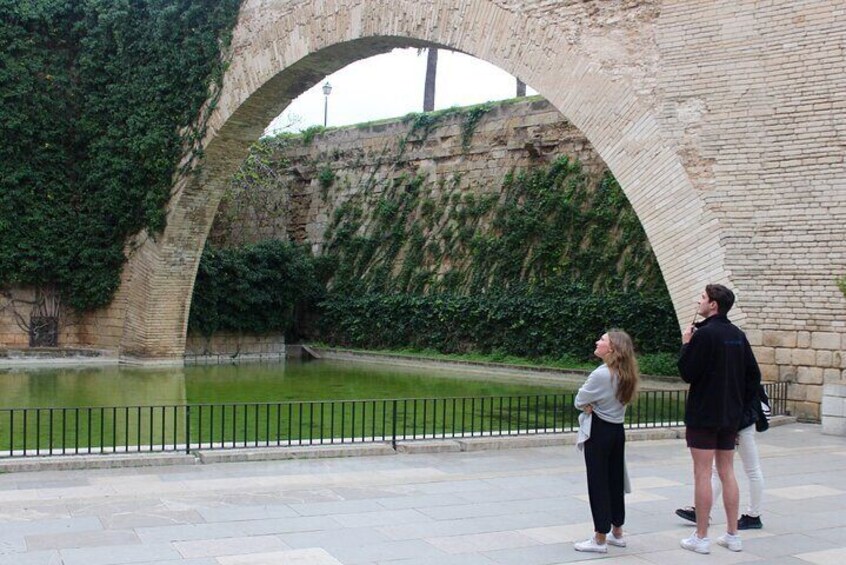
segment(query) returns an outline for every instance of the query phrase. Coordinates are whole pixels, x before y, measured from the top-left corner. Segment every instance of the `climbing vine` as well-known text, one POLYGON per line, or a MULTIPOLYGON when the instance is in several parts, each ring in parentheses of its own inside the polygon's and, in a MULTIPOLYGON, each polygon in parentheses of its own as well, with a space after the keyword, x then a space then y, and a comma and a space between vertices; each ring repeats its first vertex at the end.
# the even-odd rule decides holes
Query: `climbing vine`
POLYGON ((501 193, 476 194, 459 185, 460 181, 427 187, 422 176, 401 175, 378 194, 363 190, 336 209, 326 233, 326 252, 336 258, 338 267, 333 286, 371 291, 380 288, 392 292, 466 292, 518 286, 533 288, 578 283, 595 292, 664 288, 661 275, 640 223, 613 176, 607 172, 597 180, 584 174, 579 162, 562 156, 549 166, 511 173, 502 180, 501 193))
POLYGON ((488 103, 467 108, 463 113, 462 134, 462 146, 465 150, 469 149, 472 138, 478 124, 484 115, 488 113, 494 106, 488 103))
POLYGON ((225 64, 220 54, 226 48, 241 0, 183 0, 115 1, 0 0, 0 42, 4 46, 0 53, 0 113, 4 142, 0 147, 0 288, 15 285, 55 289, 73 309, 88 310, 108 304, 118 286, 128 237, 146 228, 153 236, 165 226, 165 207, 181 155, 202 137, 204 118, 199 112, 221 78, 225 64))
POLYGON ((462 147, 465 150, 469 149, 472 137, 479 122, 485 114, 492 110, 494 106, 490 103, 465 107, 452 107, 433 112, 415 113, 410 113, 402 118, 402 122, 409 125, 408 133, 399 139, 398 156, 402 156, 409 142, 424 142, 434 130, 447 118, 457 116, 461 117, 462 147))

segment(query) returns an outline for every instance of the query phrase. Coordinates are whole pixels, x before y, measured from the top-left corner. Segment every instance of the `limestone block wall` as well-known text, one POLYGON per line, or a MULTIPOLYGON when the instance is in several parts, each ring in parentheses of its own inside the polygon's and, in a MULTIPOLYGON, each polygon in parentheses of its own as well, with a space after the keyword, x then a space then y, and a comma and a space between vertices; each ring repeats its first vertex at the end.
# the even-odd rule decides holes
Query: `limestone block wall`
MULTIPOLYGON (((21 348, 29 348, 29 333, 25 328, 21 328, 20 323, 28 324, 32 311, 31 303, 35 300, 35 289, 20 287, 6 288, 0 298, 0 347, 21 348)), ((90 322, 89 318, 73 316, 63 309, 60 314, 61 318, 58 339, 59 345, 68 347, 93 345, 91 340, 87 339, 87 333, 90 322)))
POLYGON ((28 334, 19 328, 12 313, 11 308, 10 299, 16 298, 23 300, 30 299, 32 295, 32 291, 17 288, 7 290, 8 297, 0 296, 0 346, 13 347, 27 347, 29 342, 28 334))
POLYGON ((586 137, 547 101, 538 96, 492 104, 469 136, 465 127, 468 112, 462 111, 442 117, 428 134, 412 130, 412 121, 400 118, 330 130, 306 144, 297 141, 287 146, 275 160, 285 164, 275 174, 279 180, 258 194, 253 186, 249 193, 235 192, 222 202, 210 234, 211 242, 221 247, 269 239, 284 239, 309 244, 319 254, 324 243, 324 234, 334 210, 348 200, 364 192, 381 193, 388 184, 403 175, 424 175, 424 186, 433 191, 430 197, 437 199, 441 194, 438 187, 443 183, 456 184, 463 193, 498 194, 506 175, 550 162, 560 156, 578 159, 587 175, 598 180, 607 168, 586 137), (333 180, 330 186, 323 186, 320 176, 331 170, 333 180))
POLYGON ((788 392, 795 414, 813 419, 819 417, 820 404, 823 400, 825 387, 831 383, 838 384, 846 377, 846 336, 835 332, 815 332, 803 331, 755 330, 747 333, 753 346, 765 379, 789 382, 788 392))
POLYGON ((846 14, 841 3, 825 1, 769 2, 663 2, 654 38, 661 59, 654 106, 666 131, 670 134, 707 208, 719 218, 720 243, 730 277, 746 318, 741 320, 761 362, 765 378, 789 382, 795 415, 818 418, 824 383, 846 380, 846 301, 834 282, 846 269, 846 143, 846 68, 843 56, 846 39, 846 14))
POLYGON ((239 334, 232 332, 218 332, 210 337, 195 335, 189 335, 186 340, 185 357, 189 359, 215 358, 219 357, 235 359, 268 358, 279 358, 285 356, 286 348, 284 336, 280 335, 272 335, 262 336, 243 334, 239 334))
MULTIPOLYGON (((59 329, 58 343, 59 347, 90 347, 118 354, 125 321, 125 286, 121 287, 115 298, 108 306, 81 316, 66 312, 59 329)), ((9 287, 0 296, 0 347, 25 348, 29 346, 29 335, 16 321, 15 311, 28 319, 30 310, 25 303, 33 300, 35 293, 34 289, 25 287, 9 287)), ((123 281, 127 280, 127 271, 122 274, 123 281)))

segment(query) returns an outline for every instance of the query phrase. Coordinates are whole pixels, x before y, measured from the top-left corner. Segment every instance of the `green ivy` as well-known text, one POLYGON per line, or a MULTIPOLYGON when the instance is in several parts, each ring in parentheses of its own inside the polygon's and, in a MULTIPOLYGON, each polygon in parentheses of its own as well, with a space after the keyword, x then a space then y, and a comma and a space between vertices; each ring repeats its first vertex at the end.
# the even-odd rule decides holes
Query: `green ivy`
POLYGON ((65 303, 81 311, 103 306, 111 300, 119 284, 127 238, 145 228, 155 235, 165 226, 165 208, 176 169, 185 147, 193 146, 203 134, 204 118, 198 113, 224 71, 221 50, 227 45, 241 0, 222 0, 211 3, 201 0, 26 0, 0 0, 0 42, 4 46, 0 53, 0 118, 5 142, 0 147, 0 286, 19 285, 56 288, 65 298, 65 303))
POLYGON ((595 294, 583 286, 569 285, 535 291, 524 287, 465 295, 450 293, 417 294, 345 293, 332 291, 321 304, 317 335, 321 341, 342 346, 377 349, 409 347, 434 350, 445 353, 476 352, 488 353, 499 351, 530 358, 571 356, 580 359, 589 358, 594 349, 595 339, 610 327, 623 327, 631 334, 639 352, 650 353, 676 349, 679 340, 671 304, 661 297, 618 291, 595 294))
POLYGON ((466 108, 462 113, 463 118, 462 129, 462 146, 465 150, 469 149, 471 142, 477 126, 483 116, 493 109, 491 102, 466 108))
POLYGON ((322 167, 318 175, 318 178, 321 188, 327 190, 331 187, 335 180, 335 174, 329 166, 322 167))
POLYGON ((303 318, 323 294, 319 265, 304 248, 279 241, 272 240, 235 249, 217 250, 207 247, 203 254, 196 279, 189 322, 189 331, 207 336, 221 330, 257 334, 284 333, 289 340, 298 339, 298 328, 303 327, 303 318))
POLYGON ((457 182, 440 184, 441 197, 438 202, 422 176, 400 175, 379 196, 370 191, 361 191, 336 211, 325 235, 327 252, 337 258, 339 270, 333 281, 334 286, 360 288, 371 291, 377 286, 395 292, 465 292, 518 285, 540 287, 576 283, 583 284, 595 292, 647 289, 668 298, 661 274, 642 227, 614 177, 608 172, 597 180, 584 174, 579 163, 562 156, 550 165, 505 175, 500 194, 475 195, 457 182), (437 274, 445 262, 451 266, 445 275, 437 274), (395 277, 384 281, 384 272, 400 273, 395 277))
POLYGON ((326 127, 318 125, 308 127, 300 133, 302 144, 307 146, 311 144, 316 136, 324 133, 327 129, 326 127))

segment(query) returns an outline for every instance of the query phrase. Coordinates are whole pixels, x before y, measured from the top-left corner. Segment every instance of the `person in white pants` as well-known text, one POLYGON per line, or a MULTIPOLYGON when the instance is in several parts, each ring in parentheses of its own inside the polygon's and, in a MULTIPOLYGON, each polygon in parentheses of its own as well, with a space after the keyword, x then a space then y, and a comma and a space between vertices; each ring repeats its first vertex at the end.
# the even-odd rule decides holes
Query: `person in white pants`
MULTIPOLYGON (((768 427, 767 420, 770 414, 769 400, 762 386, 759 392, 761 403, 760 411, 755 407, 755 419, 745 427, 738 431, 737 447, 749 485, 749 502, 746 513, 741 515, 738 521, 738 530, 759 529, 763 527, 761 519, 761 512, 764 484, 764 480, 755 435, 757 431, 765 431, 768 427)), ((722 487, 715 465, 712 469, 711 481, 714 505, 720 500, 722 487)), ((695 507, 678 508, 675 513, 684 519, 695 522, 695 507)), ((751 412, 744 423, 748 422, 752 417, 751 412)))

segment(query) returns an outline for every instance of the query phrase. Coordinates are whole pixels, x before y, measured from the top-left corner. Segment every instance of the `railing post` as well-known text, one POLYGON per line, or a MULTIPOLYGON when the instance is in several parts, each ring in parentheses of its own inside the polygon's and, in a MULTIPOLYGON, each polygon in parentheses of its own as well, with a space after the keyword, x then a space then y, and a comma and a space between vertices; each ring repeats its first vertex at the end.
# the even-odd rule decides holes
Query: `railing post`
POLYGON ((185 445, 186 454, 190 454, 191 438, 191 406, 186 404, 185 409, 186 418, 185 427, 185 431, 186 447, 185 445))
POLYGON ((393 398, 393 407, 392 430, 392 448, 396 451, 397 426, 397 406, 398 400, 393 398))

